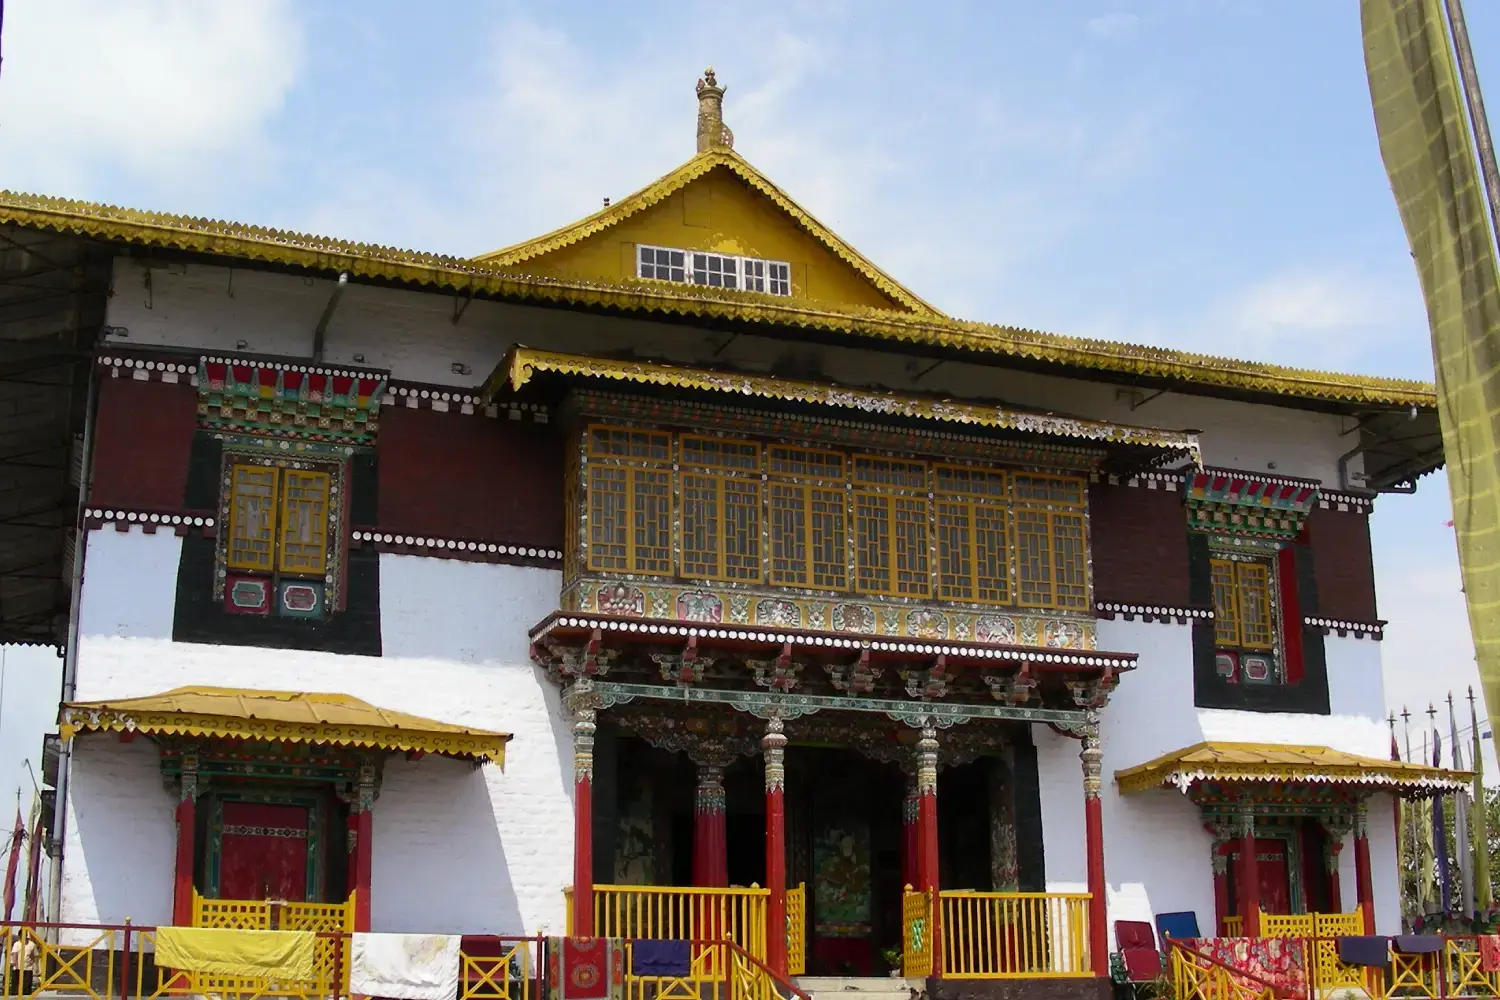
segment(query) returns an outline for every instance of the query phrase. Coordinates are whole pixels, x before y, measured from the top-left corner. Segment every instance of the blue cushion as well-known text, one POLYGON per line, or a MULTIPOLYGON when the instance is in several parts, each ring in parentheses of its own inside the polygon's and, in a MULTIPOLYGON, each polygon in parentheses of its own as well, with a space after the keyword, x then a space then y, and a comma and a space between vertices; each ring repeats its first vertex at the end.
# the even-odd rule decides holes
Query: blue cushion
POLYGON ((1195 911, 1180 911, 1178 912, 1156 914, 1157 929, 1164 943, 1168 938, 1185 939, 1193 939, 1201 936, 1195 911))

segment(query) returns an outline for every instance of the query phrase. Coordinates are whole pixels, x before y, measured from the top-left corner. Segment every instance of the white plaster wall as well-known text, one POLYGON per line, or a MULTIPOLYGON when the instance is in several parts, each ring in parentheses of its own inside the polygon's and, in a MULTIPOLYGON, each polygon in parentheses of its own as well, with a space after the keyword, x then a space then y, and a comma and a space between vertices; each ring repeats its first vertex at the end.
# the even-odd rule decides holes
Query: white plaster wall
MULTIPOLYGON (((605 352, 678 363, 733 367, 767 373, 777 366, 853 386, 948 395, 1124 423, 1200 431, 1205 460, 1212 465, 1314 479, 1337 486, 1337 458, 1351 446, 1338 416, 1168 392, 1133 410, 1129 393, 1112 385, 951 361, 931 370, 931 360, 856 348, 828 347, 750 335, 733 337, 677 325, 475 300, 454 324, 454 295, 379 288, 355 282, 348 286, 327 331, 325 361, 390 369, 395 379, 468 387, 479 385, 513 344, 581 353, 605 352), (471 369, 467 375, 453 373, 455 362, 471 369)), ((117 257, 108 311, 109 341, 121 345, 311 357, 313 330, 335 284, 331 281, 194 264, 152 267, 149 292, 142 261, 117 257)))
MULTIPOLYGON (((505 772, 430 757, 414 762, 391 758, 373 818, 372 923, 375 930, 506 932, 561 930, 563 910, 561 890, 571 878, 571 746, 554 689, 528 659, 526 631, 554 608, 561 580, 555 571, 404 556, 381 556, 383 658, 171 642, 170 637, 180 540, 170 533, 91 532, 82 601, 77 698, 83 700, 149 695, 187 684, 339 692, 437 720, 513 732, 505 772)), ((90 919, 117 904, 126 870, 133 884, 159 886, 169 897, 173 863, 172 803, 156 777, 154 757, 143 765, 139 740, 127 749, 143 776, 139 798, 100 793, 114 766, 85 756, 71 794, 63 919, 90 919), (158 842, 148 851, 124 850, 106 831, 118 824, 138 824, 158 842)))
POLYGON ((162 783, 156 745, 142 738, 124 744, 114 735, 95 734, 78 738, 74 747, 67 796, 68 821, 65 833, 61 889, 61 918, 63 922, 122 924, 127 918, 138 925, 171 922, 175 844, 175 802, 162 783))

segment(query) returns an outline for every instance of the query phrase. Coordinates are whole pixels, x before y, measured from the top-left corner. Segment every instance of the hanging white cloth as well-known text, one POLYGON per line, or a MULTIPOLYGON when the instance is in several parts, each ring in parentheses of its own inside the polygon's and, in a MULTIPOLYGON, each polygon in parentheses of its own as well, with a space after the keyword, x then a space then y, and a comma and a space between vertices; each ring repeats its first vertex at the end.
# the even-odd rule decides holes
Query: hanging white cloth
POLYGON ((351 994, 405 1000, 452 1000, 457 996, 460 971, 460 937, 455 935, 400 934, 384 933, 356 933, 352 935, 350 966, 350 990, 351 994))

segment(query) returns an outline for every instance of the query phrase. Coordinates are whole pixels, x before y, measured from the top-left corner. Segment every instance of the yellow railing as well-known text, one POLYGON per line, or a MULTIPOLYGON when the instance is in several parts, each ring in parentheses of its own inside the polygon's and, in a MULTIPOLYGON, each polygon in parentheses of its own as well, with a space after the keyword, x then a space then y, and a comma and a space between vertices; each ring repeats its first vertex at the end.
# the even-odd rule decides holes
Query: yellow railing
POLYGON ((1239 916, 1226 916, 1223 921, 1224 925, 1224 932, 1223 936, 1230 937, 1243 936, 1243 918, 1239 916))
MULTIPOLYGON (((293 994, 311 991, 327 992, 323 988, 335 983, 343 984, 347 976, 347 963, 341 954, 340 939, 326 935, 336 932, 348 932, 354 929, 354 897, 343 903, 323 903, 214 899, 205 898, 193 891, 192 927, 259 930, 278 929, 323 932, 316 942, 316 983, 290 990, 293 994)), ((193 977, 193 987, 198 992, 249 994, 265 988, 261 980, 193 977)))
POLYGON ((806 891, 805 882, 787 890, 786 896, 787 950, 788 974, 794 976, 806 974, 806 891))
POLYGON ((909 978, 926 978, 933 974, 932 901, 930 893, 912 891, 908 885, 903 897, 902 925, 903 933, 903 975, 909 978))
POLYGON ((507 942, 500 955, 476 956, 460 952, 461 970, 459 1000, 536 1000, 536 963, 541 956, 533 956, 533 941, 507 942))
POLYGON ((1194 953, 1175 947, 1170 951, 1170 968, 1172 979, 1174 1000, 1275 1000, 1275 992, 1270 986, 1263 986, 1235 975, 1231 970, 1194 953))
POLYGON ((949 978, 991 979, 1085 977, 1093 975, 1089 951, 1089 893, 992 893, 949 890, 940 893, 939 932, 942 975, 949 978))
MULTIPOLYGON (((634 939, 672 939, 702 941, 730 940, 762 962, 766 958, 766 909, 769 891, 753 885, 749 888, 664 887, 660 886, 594 885, 594 936, 634 939)), ((806 938, 805 924, 806 898, 805 883, 787 891, 786 913, 787 917, 788 974, 799 975, 805 970, 806 938)), ((564 890, 567 927, 572 928, 573 898, 571 887, 564 890)))

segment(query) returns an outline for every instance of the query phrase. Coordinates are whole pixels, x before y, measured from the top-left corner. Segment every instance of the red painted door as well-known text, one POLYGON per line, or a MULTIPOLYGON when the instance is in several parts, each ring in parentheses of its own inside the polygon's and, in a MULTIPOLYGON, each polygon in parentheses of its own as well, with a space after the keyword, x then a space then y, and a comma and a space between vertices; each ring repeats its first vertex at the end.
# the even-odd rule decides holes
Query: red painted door
POLYGON ((1260 907, 1264 913, 1285 915, 1291 913, 1290 875, 1287 842, 1281 839, 1258 838, 1256 842, 1257 864, 1260 882, 1260 907))
POLYGON ((224 899, 272 899, 299 902, 307 901, 308 837, 310 813, 307 807, 230 801, 223 804, 220 861, 219 896, 224 899))

